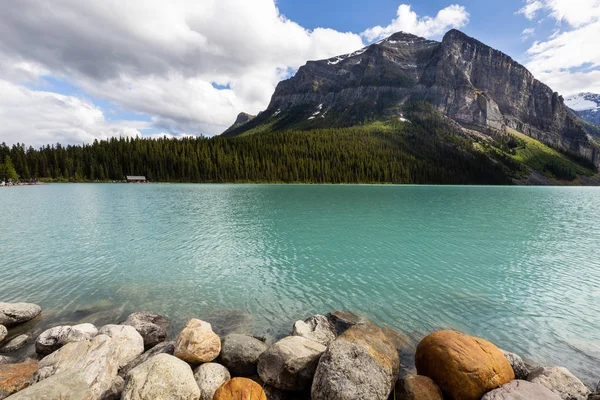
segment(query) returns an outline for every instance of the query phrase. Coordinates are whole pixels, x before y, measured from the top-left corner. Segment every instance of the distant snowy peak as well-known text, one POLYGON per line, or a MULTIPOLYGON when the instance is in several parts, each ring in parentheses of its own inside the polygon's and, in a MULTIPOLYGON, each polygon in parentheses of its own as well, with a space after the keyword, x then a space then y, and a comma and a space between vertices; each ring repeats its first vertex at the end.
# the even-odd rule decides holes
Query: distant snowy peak
POLYGON ((578 111, 585 111, 596 110, 600 109, 600 95, 591 93, 581 93, 576 95, 570 96, 565 99, 565 104, 573 110, 578 111))

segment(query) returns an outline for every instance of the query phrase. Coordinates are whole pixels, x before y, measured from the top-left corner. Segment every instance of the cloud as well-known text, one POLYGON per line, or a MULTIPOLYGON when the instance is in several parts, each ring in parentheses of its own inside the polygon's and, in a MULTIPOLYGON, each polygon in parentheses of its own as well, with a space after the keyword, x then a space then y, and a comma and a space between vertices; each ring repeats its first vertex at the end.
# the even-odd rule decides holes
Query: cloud
POLYGON ((567 95, 585 91, 600 92, 600 47, 595 43, 600 35, 600 0, 553 0, 533 1, 529 0, 524 8, 531 7, 535 4, 536 12, 544 12, 563 28, 555 31, 544 41, 535 42, 527 51, 528 59, 526 65, 535 76, 563 95, 567 95))
POLYGON ((420 17, 412 10, 410 5, 403 4, 398 7, 397 14, 397 18, 393 19, 390 24, 384 27, 380 26, 373 27, 364 31, 361 35, 369 42, 371 42, 382 39, 398 31, 402 31, 425 37, 438 36, 453 28, 460 28, 464 26, 469 22, 470 16, 465 7, 458 5, 452 5, 440 10, 435 17, 420 17))
POLYGON ((523 30, 521 36, 522 40, 526 40, 532 36, 533 36, 535 32, 535 28, 527 28, 523 30))
POLYGON ((523 15, 529 20, 533 20, 537 16, 538 12, 544 8, 544 4, 540 1, 536 0, 528 0, 526 5, 517 12, 518 14, 522 14, 523 15))

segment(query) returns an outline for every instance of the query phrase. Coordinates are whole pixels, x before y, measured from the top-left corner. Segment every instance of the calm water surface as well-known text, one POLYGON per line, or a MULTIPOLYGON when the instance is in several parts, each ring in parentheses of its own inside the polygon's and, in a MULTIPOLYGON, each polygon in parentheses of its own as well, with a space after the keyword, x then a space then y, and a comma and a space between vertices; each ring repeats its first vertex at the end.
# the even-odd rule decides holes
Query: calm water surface
POLYGON ((286 334, 296 319, 341 308, 364 313, 380 324, 400 330, 418 339, 426 331, 448 327, 483 337, 536 362, 566 366, 590 385, 600 380, 600 188, 588 188, 221 185, 151 185, 67 184, 0 189, 0 301, 31 301, 43 305, 47 321, 119 319, 130 311, 151 310, 171 317, 174 333, 188 317, 199 317, 211 321, 217 330, 244 330, 274 338, 286 334))

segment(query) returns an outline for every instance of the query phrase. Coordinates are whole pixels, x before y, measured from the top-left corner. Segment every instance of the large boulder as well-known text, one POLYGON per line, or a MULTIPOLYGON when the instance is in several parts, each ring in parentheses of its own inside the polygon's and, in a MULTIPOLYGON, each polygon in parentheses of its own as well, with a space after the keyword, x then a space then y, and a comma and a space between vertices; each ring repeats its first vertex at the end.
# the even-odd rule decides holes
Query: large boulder
POLYGON ((497 389, 490 391, 483 396, 481 400, 559 400, 562 398, 543 386, 526 381, 520 380, 514 380, 497 389))
POLYGON ((9 396, 30 386, 34 381, 34 376, 38 369, 38 362, 34 361, 24 362, 26 363, 14 364, 0 365, 0 399, 4 399, 9 396))
POLYGON ((99 335, 90 340, 69 343, 40 361, 40 368, 36 376, 36 380, 44 380, 58 373, 66 371, 79 371, 90 388, 93 395, 97 398, 113 398, 122 390, 123 380, 118 374, 119 369, 125 366, 144 352, 143 339, 135 329, 129 326, 110 325, 100 328, 99 335))
POLYGON ((386 399, 393 388, 400 370, 400 364, 397 350, 385 335, 380 328, 372 324, 357 324, 346 331, 332 342, 319 361, 311 391, 313 400, 342 400, 351 399, 374 400, 386 399))
POLYGON ((238 377, 239 378, 234 378, 228 381, 218 388, 214 395, 213 400, 267 400, 265 393, 260 385, 252 380, 246 378, 238 377))
POLYGON ((198 386, 200 389, 200 400, 212 400, 217 389, 232 378, 227 368, 220 364, 216 363, 206 363, 199 366, 194 372, 194 377, 198 386))
POLYGON ((252 337, 240 334, 231 334, 226 336, 222 339, 221 346, 220 361, 230 371, 233 376, 250 377, 257 374, 257 364, 260 355, 266 351, 268 347, 264 342, 252 337))
POLYGON ((516 354, 502 350, 501 350, 509 362, 513 370, 515 375, 515 379, 520 380, 526 380, 530 372, 529 367, 525 363, 521 357, 516 354))
POLYGON ((505 384, 514 379, 514 373, 510 364, 502 352, 491 342, 455 331, 446 330, 433 333, 423 339, 416 348, 415 362, 418 374, 430 377, 440 388, 446 397, 453 399, 468 400, 479 400, 484 394, 505 384))
POLYGON ((35 304, 25 303, 0 303, 0 325, 4 325, 6 327, 11 327, 31 320, 38 316, 41 312, 41 307, 35 304))
POLYGON ((94 395, 90 389, 83 373, 71 370, 59 373, 41 382, 35 384, 7 398, 9 400, 94 400, 98 400, 98 397, 94 395))
POLYGON ((151 348, 166 340, 168 333, 169 321, 166 317, 150 312, 137 312, 128 316, 126 320, 120 324, 125 325, 129 325, 134 327, 144 339, 144 344, 146 348, 151 348))
POLYGON ((346 310, 339 310, 328 313, 326 316, 336 330, 337 335, 340 335, 344 332, 351 327, 355 325, 360 324, 370 323, 370 321, 365 317, 356 313, 346 310))
POLYGON ((30 338, 27 334, 21 334, 9 340, 2 344, 0 348, 0 353, 11 353, 16 352, 20 350, 26 346, 30 338))
POLYGON ((322 345, 327 346, 336 338, 337 334, 336 328, 326 316, 320 315, 315 315, 303 321, 297 321, 294 325, 292 335, 304 337, 322 344, 322 345))
POLYGON ((562 367, 539 367, 531 371, 527 379, 530 382, 538 384, 547 388, 558 395, 564 400, 586 400, 591 393, 591 390, 587 387, 567 369, 562 367))
POLYGON ((8 331, 6 327, 2 325, 0 325, 0 343, 5 339, 8 333, 8 331))
POLYGON ((190 367, 187 363, 173 356, 166 354, 159 354, 136 367, 128 373, 124 390, 120 400, 152 400, 156 399, 169 400, 197 400, 200 396, 200 390, 197 385, 190 367))
POLYGON ((221 340, 213 331, 210 323, 196 319, 192 319, 187 324, 178 337, 175 346, 175 356, 187 362, 196 364, 210 362, 217 358, 221 350, 221 340))
POLYGON ((151 358, 159 354, 163 354, 174 355, 174 342, 164 342, 155 346, 149 350, 145 352, 123 367, 119 371, 119 375, 124 379, 130 371, 139 365, 145 362, 151 358))
POLYGON ((69 326, 59 326, 51 328, 43 332, 37 339, 35 345, 37 353, 41 355, 47 355, 57 350, 66 344, 72 342, 87 340, 92 338, 98 334, 98 330, 93 324, 79 324, 81 325, 69 326))
POLYGON ((320 358, 327 348, 323 345, 300 336, 290 336, 281 340, 274 344, 259 357, 258 368, 258 373, 261 379, 267 384, 279 389, 294 391, 306 391, 310 390, 312 381, 320 358))
POLYGON ((442 393, 438 386, 428 377, 417 375, 410 375, 399 379, 396 383, 394 395, 389 397, 394 400, 444 400, 442 393))

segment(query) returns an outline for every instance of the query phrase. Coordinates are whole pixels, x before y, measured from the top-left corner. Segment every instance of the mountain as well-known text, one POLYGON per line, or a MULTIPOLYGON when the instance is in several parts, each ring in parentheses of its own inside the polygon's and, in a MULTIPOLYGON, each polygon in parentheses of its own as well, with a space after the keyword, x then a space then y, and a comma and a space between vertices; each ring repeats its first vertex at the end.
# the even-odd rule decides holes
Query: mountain
POLYGON ((435 111, 455 122, 459 130, 476 142, 484 139, 480 135, 489 136, 489 132, 517 132, 562 152, 578 157, 596 166, 600 165, 600 151, 579 121, 579 117, 565 105, 561 96, 539 81, 524 67, 508 56, 457 30, 450 30, 440 43, 402 32, 353 53, 318 61, 310 61, 298 70, 295 76, 279 83, 267 109, 250 122, 228 131, 224 136, 250 135, 256 133, 291 130, 308 130, 359 125, 374 121, 405 120, 405 105, 422 101, 432 105, 435 111))
POLYGON ((565 100, 565 104, 574 111, 582 118, 587 121, 600 126, 600 94, 586 93, 580 93, 580 94, 567 97, 565 100))
POLYGON ((240 113, 239 113, 233 125, 226 130, 222 135, 227 136, 228 132, 232 131, 238 128, 254 119, 257 116, 242 112, 240 113))

